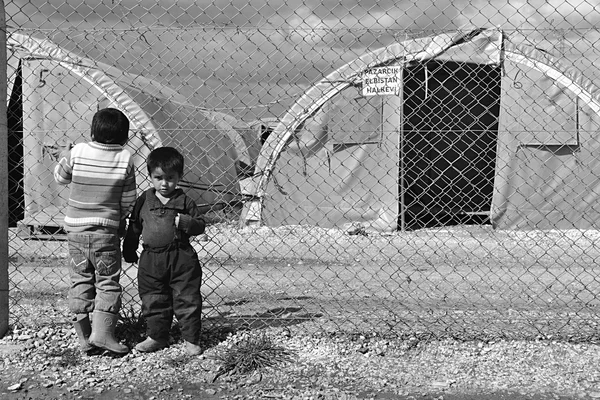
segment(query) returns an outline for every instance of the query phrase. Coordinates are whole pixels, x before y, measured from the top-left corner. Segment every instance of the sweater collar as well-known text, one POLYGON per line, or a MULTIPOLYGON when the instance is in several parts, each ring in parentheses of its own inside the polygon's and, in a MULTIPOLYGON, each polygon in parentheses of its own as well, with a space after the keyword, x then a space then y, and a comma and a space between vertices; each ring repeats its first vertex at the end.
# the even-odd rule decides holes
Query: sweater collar
POLYGON ((94 141, 90 141, 92 142, 89 142, 90 146, 100 149, 107 150, 120 150, 124 147, 120 144, 106 144, 94 141))
POLYGON ((169 201, 165 204, 162 203, 158 198, 156 194, 156 190, 153 188, 148 189, 148 190, 151 194, 150 198, 152 202, 158 205, 163 206, 171 202, 179 197, 180 197, 183 192, 184 191, 180 188, 176 188, 170 198, 169 196, 169 201))

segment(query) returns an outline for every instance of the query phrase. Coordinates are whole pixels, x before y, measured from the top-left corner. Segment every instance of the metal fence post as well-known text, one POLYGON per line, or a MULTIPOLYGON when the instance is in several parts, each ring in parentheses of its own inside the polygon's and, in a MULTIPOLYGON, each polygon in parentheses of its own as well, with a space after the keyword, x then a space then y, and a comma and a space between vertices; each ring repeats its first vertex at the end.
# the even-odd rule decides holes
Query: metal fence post
MULTIPOLYGON (((8 329, 9 313, 8 300, 9 296, 8 269, 8 182, 6 178, 0 180, 0 338, 4 336, 8 329)), ((7 64, 6 41, 6 24, 4 2, 0 0, 0 97, 3 101, 0 101, 0 176, 8 177, 8 138, 7 115, 7 64)))

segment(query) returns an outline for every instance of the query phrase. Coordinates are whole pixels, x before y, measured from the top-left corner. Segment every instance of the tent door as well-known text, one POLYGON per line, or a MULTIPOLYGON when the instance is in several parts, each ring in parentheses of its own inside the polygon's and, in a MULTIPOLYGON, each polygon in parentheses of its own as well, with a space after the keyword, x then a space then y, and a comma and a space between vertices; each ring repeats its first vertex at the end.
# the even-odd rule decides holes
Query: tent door
POLYGON ((404 214, 404 229, 414 229, 470 223, 488 223, 493 191, 499 111, 501 67, 495 66, 437 61, 431 61, 424 65, 407 67, 404 73, 402 140, 400 144, 401 174, 404 187, 399 187, 404 202, 399 208, 404 214))
POLYGON ((23 181, 24 177, 23 166, 23 124, 22 69, 21 62, 19 62, 8 104, 7 111, 8 137, 8 194, 9 226, 16 227, 18 222, 24 218, 24 192, 23 181))

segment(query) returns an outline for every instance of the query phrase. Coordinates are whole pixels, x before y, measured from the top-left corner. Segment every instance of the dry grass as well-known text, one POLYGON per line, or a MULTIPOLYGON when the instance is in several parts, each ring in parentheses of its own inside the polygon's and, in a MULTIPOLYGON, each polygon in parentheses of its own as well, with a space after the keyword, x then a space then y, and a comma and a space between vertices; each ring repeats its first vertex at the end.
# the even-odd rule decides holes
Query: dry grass
POLYGON ((219 365, 219 375, 229 374, 230 375, 244 375, 274 367, 294 360, 296 354, 295 352, 275 343, 273 339, 268 336, 263 332, 256 333, 247 333, 241 336, 238 340, 223 348, 212 356, 216 360, 219 365))

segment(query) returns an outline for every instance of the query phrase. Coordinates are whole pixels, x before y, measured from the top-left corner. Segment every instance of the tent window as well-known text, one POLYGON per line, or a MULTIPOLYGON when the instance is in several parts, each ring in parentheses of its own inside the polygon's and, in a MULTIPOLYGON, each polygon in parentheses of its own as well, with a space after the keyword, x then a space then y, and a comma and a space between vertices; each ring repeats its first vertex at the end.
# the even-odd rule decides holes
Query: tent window
POLYGON ((502 129, 512 133, 521 145, 570 145, 577 146, 579 141, 578 134, 579 130, 578 117, 579 110, 577 98, 572 92, 549 77, 538 71, 525 66, 506 62, 505 67, 505 73, 502 79, 502 107, 500 116, 502 129))
POLYGON ((360 92, 360 88, 354 87, 349 87, 336 96, 329 111, 331 117, 329 123, 328 130, 331 140, 333 148, 333 152, 343 151, 355 146, 377 143, 381 143, 382 115, 382 111, 383 107, 382 96, 363 97, 360 92))

